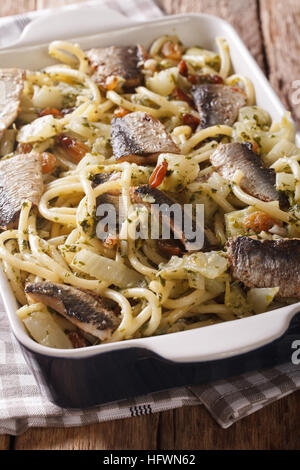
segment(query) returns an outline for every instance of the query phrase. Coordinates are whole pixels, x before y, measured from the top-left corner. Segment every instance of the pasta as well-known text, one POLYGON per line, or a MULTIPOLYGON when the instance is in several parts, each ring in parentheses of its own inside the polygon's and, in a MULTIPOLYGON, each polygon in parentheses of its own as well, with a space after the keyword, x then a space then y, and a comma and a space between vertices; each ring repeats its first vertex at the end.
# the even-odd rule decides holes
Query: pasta
POLYGON ((276 240, 281 232, 287 238, 300 235, 300 212, 298 207, 300 196, 300 150, 296 147, 294 130, 287 114, 280 123, 272 123, 269 114, 255 104, 255 89, 248 77, 232 72, 229 48, 225 38, 216 38, 217 52, 204 50, 199 47, 187 48, 174 36, 162 36, 153 42, 142 65, 144 83, 129 91, 122 89, 123 79, 99 84, 94 78, 94 70, 85 52, 77 45, 55 40, 49 47, 49 54, 60 63, 38 72, 27 72, 17 125, 7 129, 1 140, 0 153, 3 159, 14 157, 27 144, 30 152, 49 153, 56 158, 56 168, 43 174, 44 190, 37 207, 28 199, 22 205, 17 228, 4 230, 0 235, 0 256, 3 268, 20 305, 18 314, 31 336, 41 344, 52 347, 70 348, 74 346, 68 335, 76 327, 66 320, 62 326, 56 313, 42 302, 34 302, 23 290, 28 281, 46 281, 65 284, 102 297, 118 306, 120 321, 110 337, 103 340, 82 332, 87 345, 110 341, 118 341, 197 328, 258 313, 256 301, 265 309, 275 308, 277 290, 246 289, 239 287, 229 272, 225 246, 229 236, 247 235, 276 240), (216 247, 206 252, 167 255, 159 249, 155 240, 132 239, 129 235, 149 220, 149 206, 137 211, 132 204, 132 188, 148 183, 154 169, 165 165, 168 169, 159 184, 159 190, 166 191, 182 204, 203 204, 205 225, 216 241, 216 247), (209 160, 220 143, 252 143, 265 164, 275 170, 277 190, 286 192, 290 201, 290 210, 280 208, 278 202, 266 202, 246 192, 242 184, 244 173, 238 170, 230 183, 219 174, 209 160), (118 159, 113 153, 111 139, 111 119, 136 112, 147 113, 162 123, 178 149, 178 153, 162 152, 155 163, 146 164, 118 159), (233 125, 219 124, 201 128, 201 113, 191 102, 190 90, 194 77, 223 84, 240 89, 246 98, 233 125), (95 231, 99 201, 107 195, 119 194, 125 215, 117 236, 103 241, 97 238, 95 231), (245 218, 255 211, 259 211, 278 222, 273 231, 245 226, 245 218), (94 184, 96 175, 114 174, 113 178, 94 184))

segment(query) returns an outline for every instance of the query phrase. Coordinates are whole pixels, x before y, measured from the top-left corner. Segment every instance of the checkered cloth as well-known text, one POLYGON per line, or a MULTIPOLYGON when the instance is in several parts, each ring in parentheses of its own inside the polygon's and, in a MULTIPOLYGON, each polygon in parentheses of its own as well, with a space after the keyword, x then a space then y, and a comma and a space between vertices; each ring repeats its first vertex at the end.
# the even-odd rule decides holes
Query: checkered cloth
MULTIPOLYGON (((4 307, 0 304, 0 433, 16 435, 25 431, 30 427, 61 427, 78 426, 111 420, 150 414, 189 405, 196 405, 203 404, 222 427, 226 428, 238 420, 287 395, 300 388, 300 365, 285 364, 272 369, 248 373, 241 376, 205 385, 179 389, 143 396, 130 401, 124 401, 94 408, 93 410, 73 410, 63 409, 51 403, 42 396, 37 384, 25 362, 19 347, 10 331, 4 307)), ((102 2, 110 7, 121 11, 128 16, 141 20, 160 16, 162 14, 158 7, 150 0, 107 0, 102 2)), ((21 29, 20 22, 10 18, 5 20, 4 31, 0 22, 0 38, 9 31, 15 28, 21 29)), ((26 17, 29 21, 38 14, 34 12, 26 17)))

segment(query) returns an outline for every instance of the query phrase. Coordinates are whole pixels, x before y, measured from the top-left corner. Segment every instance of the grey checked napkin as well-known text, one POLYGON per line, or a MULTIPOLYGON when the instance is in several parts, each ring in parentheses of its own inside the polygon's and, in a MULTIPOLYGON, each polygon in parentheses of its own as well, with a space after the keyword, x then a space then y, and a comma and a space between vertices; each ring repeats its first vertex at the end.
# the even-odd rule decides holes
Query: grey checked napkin
MULTIPOLYGON (((41 395, 38 386, 25 361, 19 347, 10 330, 4 308, 0 301, 0 434, 19 435, 31 427, 63 427, 78 426, 111 420, 150 414, 189 405, 197 405, 204 404, 210 413, 223 428, 227 428, 238 420, 291 393, 300 388, 300 367, 291 363, 282 365, 272 369, 248 373, 241 376, 205 385, 177 389, 166 392, 162 392, 140 397, 130 401, 124 401, 86 410, 70 410, 59 407, 51 403, 41 395)), ((103 0, 102 3, 121 12, 132 19, 142 20, 161 16, 162 12, 152 0, 103 0)), ((15 34, 16 30, 21 31, 30 21, 42 13, 34 12, 22 17, 22 21, 11 17, 0 21, 0 47, 2 35, 15 34)), ((87 2, 91 4, 96 2, 87 2)))

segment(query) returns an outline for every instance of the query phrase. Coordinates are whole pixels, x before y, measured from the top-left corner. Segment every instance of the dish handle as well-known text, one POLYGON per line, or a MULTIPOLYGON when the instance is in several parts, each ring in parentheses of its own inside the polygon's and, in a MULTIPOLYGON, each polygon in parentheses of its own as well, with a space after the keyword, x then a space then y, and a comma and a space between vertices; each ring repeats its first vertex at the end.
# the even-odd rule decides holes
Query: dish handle
POLYGON ((88 5, 84 5, 79 8, 77 3, 76 6, 72 5, 63 9, 53 10, 46 12, 40 17, 30 22, 24 29, 19 39, 8 47, 25 46, 36 44, 43 44, 55 39, 65 39, 74 37, 74 31, 76 31, 76 37, 94 34, 101 32, 107 31, 113 28, 124 26, 134 22, 122 14, 118 11, 105 7, 100 4, 88 5))
MULTIPOLYGON (((250 372, 277 366, 284 363, 290 363, 295 366, 295 371, 299 369, 300 314, 298 309, 282 336, 271 342, 248 352, 240 352, 231 357, 220 357, 214 360, 203 359, 196 362, 179 362, 165 359, 159 352, 155 353, 148 347, 132 347, 75 358, 55 357, 37 353, 20 344, 27 362, 30 366, 36 378, 42 392, 51 401, 57 405, 66 408, 85 408, 144 395, 164 390, 181 387, 205 384, 250 372)), ((180 341, 177 341, 177 349, 181 348, 180 341)))
POLYGON ((292 344, 290 334, 292 331, 296 338, 300 340, 300 302, 282 308, 238 320, 228 322, 224 322, 206 327, 179 333, 170 334, 164 336, 164 341, 159 341, 156 336, 151 341, 149 349, 163 358, 177 363, 202 362, 217 360, 221 358, 226 358, 235 357, 255 351, 276 344, 276 349, 282 360, 292 356, 292 344))

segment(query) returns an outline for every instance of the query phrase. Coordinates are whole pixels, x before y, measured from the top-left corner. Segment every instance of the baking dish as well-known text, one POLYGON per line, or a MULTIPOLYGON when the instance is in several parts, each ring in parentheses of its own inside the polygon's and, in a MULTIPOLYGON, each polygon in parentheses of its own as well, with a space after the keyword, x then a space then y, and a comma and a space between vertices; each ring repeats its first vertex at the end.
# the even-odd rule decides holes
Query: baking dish
MULTIPOLYGON (((300 303, 255 316, 188 331, 159 336, 129 340, 74 350, 62 350, 46 348, 34 342, 27 334, 16 314, 17 303, 2 271, 0 277, 0 289, 12 329, 41 388, 50 400, 61 406, 72 408, 87 407, 179 386, 198 384, 219 379, 291 360, 293 342, 300 337, 300 303)), ((114 24, 115 29, 85 37, 82 29, 77 30, 77 22, 81 20, 79 15, 69 31, 70 37, 81 36, 78 40, 83 49, 99 46, 142 43, 147 46, 160 34, 177 34, 186 45, 200 44, 207 49, 215 49, 214 40, 217 35, 226 37, 230 46, 233 68, 251 79, 255 85, 258 104, 268 110, 274 120, 279 120, 284 112, 283 106, 252 57, 231 26, 221 19, 208 15, 179 15, 139 24, 114 24)), ((52 63, 45 45, 11 48, 0 52, 0 66, 40 69, 52 63)), ((51 39, 60 39, 53 29, 51 39)))

